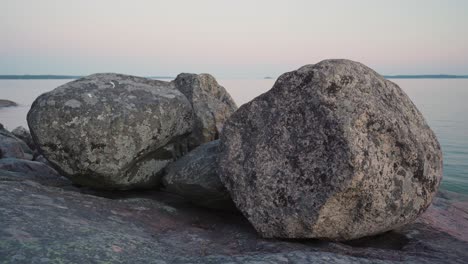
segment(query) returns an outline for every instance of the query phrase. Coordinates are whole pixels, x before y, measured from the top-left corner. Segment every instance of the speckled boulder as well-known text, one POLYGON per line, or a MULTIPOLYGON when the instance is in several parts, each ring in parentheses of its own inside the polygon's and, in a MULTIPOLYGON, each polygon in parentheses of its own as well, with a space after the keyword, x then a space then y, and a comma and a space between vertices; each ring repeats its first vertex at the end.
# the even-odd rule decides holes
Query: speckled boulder
POLYGON ((271 90, 241 107, 225 125, 221 138, 220 175, 235 203, 262 236, 288 238, 319 238, 337 240, 348 240, 380 233, 402 226, 416 219, 430 204, 438 188, 442 175, 442 155, 438 141, 421 114, 405 93, 396 85, 362 64, 346 60, 326 60, 314 65, 307 65, 295 71, 282 74, 271 90))
POLYGON ((218 139, 224 123, 231 115, 231 114, 237 110, 237 106, 225 88, 219 85, 214 77, 208 74, 193 74, 183 73, 178 75, 173 82, 177 88, 186 96, 192 105, 195 116, 193 132, 190 137, 190 148, 192 149, 204 143, 218 139))
POLYGON ((161 173, 165 166, 186 149, 184 137, 190 133, 193 123, 193 113, 189 102, 171 83, 118 74, 95 74, 63 85, 48 93, 42 95, 35 100, 27 117, 32 136, 41 154, 64 175, 70 178, 73 182, 90 187, 108 189, 125 189, 154 187, 160 183, 161 173))
POLYGON ((175 193, 185 198, 193 203, 201 206, 210 208, 231 210, 235 207, 226 189, 219 178, 218 169, 219 139, 200 146, 191 151, 180 159, 166 167, 166 173, 163 178, 163 184, 168 192, 175 193))

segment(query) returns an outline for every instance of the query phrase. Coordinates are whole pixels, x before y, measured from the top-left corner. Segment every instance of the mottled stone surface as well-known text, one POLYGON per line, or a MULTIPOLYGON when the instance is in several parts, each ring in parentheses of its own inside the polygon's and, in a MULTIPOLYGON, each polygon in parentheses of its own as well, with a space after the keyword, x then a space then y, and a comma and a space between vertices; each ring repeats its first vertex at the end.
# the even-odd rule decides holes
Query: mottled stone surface
POLYGON ((166 190, 179 195, 198 205, 210 208, 229 209, 235 208, 229 194, 219 178, 218 170, 219 140, 215 140, 204 144, 196 148, 175 162, 166 167, 166 173, 163 177, 163 184, 166 190))
POLYGON ((35 150, 36 148, 32 139, 30 132, 25 128, 21 126, 19 126, 11 131, 12 134, 26 143, 31 150, 35 150))
POLYGON ((171 83, 118 74, 95 74, 68 83, 38 97, 33 104, 27 118, 33 139, 39 150, 60 173, 68 177, 75 183, 96 188, 115 189, 147 188, 157 186, 160 182, 161 173, 164 167, 186 148, 183 138, 191 132, 193 120, 192 108, 185 96, 176 89, 171 83))
POLYGON ((25 142, 18 138, 10 132, 4 128, 2 124, 0 124, 0 158, 16 158, 21 159, 32 160, 33 156, 33 152, 32 151, 25 142))
POLYGON ((239 108, 225 125, 221 136, 220 175, 237 206, 263 237, 300 238, 320 238, 336 240, 347 240, 377 234, 400 227, 413 221, 429 206, 438 188, 442 175, 442 154, 438 141, 421 114, 405 93, 396 85, 362 64, 346 60, 327 60, 314 65, 307 65, 295 71, 282 74, 271 90, 239 108))
POLYGON ((193 107, 195 118, 194 127, 190 139, 190 147, 193 148, 204 143, 212 141, 219 138, 219 134, 225 122, 237 108, 235 103, 225 88, 218 84, 215 78, 208 74, 193 74, 183 73, 178 75, 173 82, 177 88, 188 98, 193 107))
POLYGON ((466 263, 468 242, 468 237, 455 237, 434 225, 435 221, 427 221, 426 215, 430 214, 432 220, 443 218, 451 221, 453 230, 466 225, 468 217, 466 210, 457 211, 457 216, 451 209, 456 202, 462 208, 466 208, 467 202, 450 200, 450 195, 443 194, 432 207, 415 223, 394 231, 379 236, 343 243, 308 240, 278 240, 261 238, 241 215, 230 212, 222 212, 193 207, 176 197, 167 194, 154 192, 115 192, 102 193, 101 197, 82 193, 80 189, 64 186, 59 188, 39 184, 35 181, 6 176, 0 170, 0 263, 187 263, 466 263))
POLYGON ((0 108, 4 107, 8 107, 17 106, 17 103, 14 102, 9 100, 1 99, 0 100, 0 108))

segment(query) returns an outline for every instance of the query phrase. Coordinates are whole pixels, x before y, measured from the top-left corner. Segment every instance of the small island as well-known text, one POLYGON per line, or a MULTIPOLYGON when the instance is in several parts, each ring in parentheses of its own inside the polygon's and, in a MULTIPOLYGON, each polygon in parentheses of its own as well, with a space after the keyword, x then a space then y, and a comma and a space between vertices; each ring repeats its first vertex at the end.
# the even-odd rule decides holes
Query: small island
POLYGON ((12 101, 8 100, 0 99, 0 108, 7 107, 18 106, 18 104, 12 101))

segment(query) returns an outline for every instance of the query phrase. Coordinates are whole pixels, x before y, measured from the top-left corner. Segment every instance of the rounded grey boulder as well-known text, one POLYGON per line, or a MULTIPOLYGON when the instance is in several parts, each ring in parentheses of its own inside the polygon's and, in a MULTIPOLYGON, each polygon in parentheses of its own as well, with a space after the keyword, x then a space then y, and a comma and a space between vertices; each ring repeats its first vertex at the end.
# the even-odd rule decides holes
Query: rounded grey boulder
POLYGON ((183 73, 178 75, 173 82, 178 90, 180 90, 188 99, 193 107, 194 115, 194 126, 193 131, 190 137, 190 148, 192 149, 204 143, 218 139, 224 123, 237 109, 237 106, 225 88, 218 84, 215 78, 209 74, 193 74, 183 73))
POLYGON ((226 209, 230 210, 235 208, 229 194, 219 178, 218 169, 219 140, 216 140, 202 145, 196 148, 175 162, 166 167, 166 173, 163 178, 163 184, 168 192, 177 194, 198 205, 205 207, 219 209, 226 209))
POLYGON ((132 76, 116 74, 95 74, 68 83, 38 97, 33 104, 27 117, 32 137, 42 155, 64 175, 76 183, 94 188, 115 189, 147 188, 157 186, 160 182, 160 177, 165 166, 186 149, 184 137, 190 133, 193 123, 193 113, 190 105, 185 96, 170 83, 132 76))
POLYGON ((307 65, 295 71, 282 74, 271 90, 242 106, 225 124, 221 137, 220 176, 237 206, 262 236, 288 238, 319 238, 337 240, 348 240, 380 233, 402 226, 416 219, 430 204, 438 188, 442 175, 442 156, 439 143, 421 114, 405 93, 396 85, 362 64, 347 60, 326 60, 314 65, 307 65))

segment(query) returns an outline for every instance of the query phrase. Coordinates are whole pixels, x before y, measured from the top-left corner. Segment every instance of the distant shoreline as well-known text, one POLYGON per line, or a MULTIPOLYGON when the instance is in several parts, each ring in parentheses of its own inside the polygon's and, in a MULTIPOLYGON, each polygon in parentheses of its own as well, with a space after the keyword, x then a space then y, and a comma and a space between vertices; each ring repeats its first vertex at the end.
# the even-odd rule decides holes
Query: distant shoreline
POLYGON ((440 74, 442 75, 384 75, 385 78, 390 79, 468 79, 468 75, 446 75, 440 74))
MULTIPOLYGON (((0 80, 37 80, 60 79, 78 79, 86 76, 64 75, 0 75, 0 80)), ((468 75, 449 75, 442 74, 438 75, 382 75, 388 79, 468 79, 468 75)), ((175 79, 175 77, 167 76, 148 76, 145 78, 156 79, 175 79)), ((264 77, 260 79, 277 79, 270 77, 264 77)))
MULTIPOLYGON (((0 75, 0 80, 38 80, 59 79, 78 79, 86 76, 65 75, 0 75)), ((164 76, 150 76, 145 78, 156 79, 173 79, 176 77, 164 76)))

